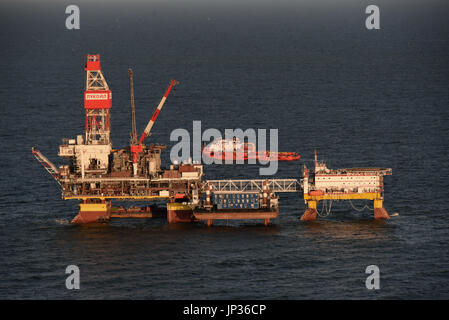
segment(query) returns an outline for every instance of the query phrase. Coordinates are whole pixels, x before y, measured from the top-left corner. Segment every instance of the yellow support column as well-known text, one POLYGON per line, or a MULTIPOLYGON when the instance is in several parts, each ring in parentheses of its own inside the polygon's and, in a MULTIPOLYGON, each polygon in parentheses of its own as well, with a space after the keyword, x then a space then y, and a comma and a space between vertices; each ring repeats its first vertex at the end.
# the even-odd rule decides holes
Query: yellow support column
POLYGON ((79 204, 80 209, 79 213, 72 221, 73 224, 85 224, 99 222, 107 222, 110 218, 111 201, 102 199, 92 199, 86 200, 79 204))
POLYGON ((167 220, 169 224, 174 223, 187 223, 194 222, 194 217, 192 209, 190 206, 180 203, 173 202, 169 202, 168 204, 167 202, 167 220))
POLYGON ((374 218, 377 219, 389 219, 390 217, 388 213, 384 207, 383 206, 383 199, 375 199, 374 202, 374 218))
POLYGON ((317 211, 316 207, 317 209, 318 200, 307 200, 308 208, 304 213, 301 218, 300 220, 305 221, 316 221, 317 211))

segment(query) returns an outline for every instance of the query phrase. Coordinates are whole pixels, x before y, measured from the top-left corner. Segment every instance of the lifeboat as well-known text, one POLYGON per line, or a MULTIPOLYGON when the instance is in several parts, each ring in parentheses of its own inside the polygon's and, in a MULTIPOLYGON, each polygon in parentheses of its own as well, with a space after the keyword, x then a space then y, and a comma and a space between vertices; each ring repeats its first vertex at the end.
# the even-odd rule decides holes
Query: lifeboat
POLYGON ((256 152, 254 143, 242 143, 237 140, 226 140, 222 139, 214 142, 203 148, 202 152, 206 156, 213 159, 230 160, 245 160, 253 159, 265 161, 295 161, 300 159, 300 155, 295 152, 280 152, 262 151, 256 152))
POLYGON ((278 155, 278 161, 293 161, 298 160, 300 159, 300 155, 298 153, 294 152, 280 152, 278 155))
POLYGON ((258 160, 271 161, 295 161, 300 159, 300 155, 298 153, 294 152, 278 152, 264 151, 266 152, 261 152, 257 153, 257 158, 258 160))

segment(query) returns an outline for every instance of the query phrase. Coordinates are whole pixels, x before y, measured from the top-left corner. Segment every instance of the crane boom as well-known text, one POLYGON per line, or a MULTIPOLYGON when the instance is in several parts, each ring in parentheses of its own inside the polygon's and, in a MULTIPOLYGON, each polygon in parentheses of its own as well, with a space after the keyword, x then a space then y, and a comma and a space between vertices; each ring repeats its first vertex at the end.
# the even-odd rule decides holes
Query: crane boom
POLYGON ((53 163, 47 158, 38 150, 34 149, 34 147, 32 147, 32 152, 35 157, 44 167, 49 174, 61 185, 60 181, 59 180, 59 171, 53 163))
POLYGON ((137 145, 137 135, 136 128, 135 109, 134 97, 133 82, 133 72, 131 68, 128 71, 129 77, 130 93, 131 111, 132 123, 131 142, 132 145, 137 145))
POLYGON ((164 104, 172 88, 180 82, 177 81, 172 79, 169 86, 161 100, 157 108, 153 114, 152 117, 148 123, 140 139, 140 143, 142 144, 145 138, 150 135, 151 131, 152 128, 164 104))

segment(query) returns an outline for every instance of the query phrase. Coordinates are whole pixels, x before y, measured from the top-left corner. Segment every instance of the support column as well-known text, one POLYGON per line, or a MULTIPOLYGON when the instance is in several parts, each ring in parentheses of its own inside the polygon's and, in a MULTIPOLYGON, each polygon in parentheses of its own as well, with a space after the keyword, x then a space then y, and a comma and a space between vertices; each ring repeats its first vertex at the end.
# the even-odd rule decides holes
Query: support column
POLYGON ((314 221, 316 220, 317 212, 317 205, 318 201, 314 200, 309 200, 307 201, 308 207, 306 211, 305 211, 300 220, 305 221, 314 221))
POLYGON ((213 206, 211 204, 211 187, 209 183, 208 183, 206 187, 206 196, 205 207, 209 207, 213 206))
POLYGON ((90 199, 88 200, 83 200, 83 202, 79 204, 80 208, 79 214, 72 220, 72 224, 85 224, 99 222, 106 222, 110 220, 110 216, 111 200, 90 199))
POLYGON ((378 199, 374 200, 374 219, 389 219, 390 217, 387 211, 386 210, 383 206, 383 200, 381 199, 378 199))
POLYGON ((169 224, 174 223, 187 223, 194 222, 194 217, 192 209, 187 205, 185 205, 181 203, 180 203, 171 202, 167 203, 167 220, 169 224))
POLYGON ((268 208, 268 184, 267 180, 263 182, 263 196, 262 207, 266 208, 267 206, 268 208))

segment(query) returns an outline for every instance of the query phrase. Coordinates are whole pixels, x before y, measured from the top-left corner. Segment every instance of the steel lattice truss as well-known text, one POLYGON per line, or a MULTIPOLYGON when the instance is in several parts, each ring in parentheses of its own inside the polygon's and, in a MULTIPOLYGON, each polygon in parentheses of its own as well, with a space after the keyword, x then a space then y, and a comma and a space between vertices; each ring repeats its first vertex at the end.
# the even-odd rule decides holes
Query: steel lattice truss
POLYGON ((43 166, 48 173, 61 185, 60 181, 59 180, 59 173, 57 168, 38 150, 35 150, 33 146, 32 151, 32 152, 35 157, 43 166))
POLYGON ((211 192, 216 194, 233 193, 251 193, 255 192, 259 193, 263 192, 264 183, 266 183, 269 191, 274 193, 279 192, 300 192, 301 190, 300 182, 295 179, 252 179, 248 180, 209 180, 205 182, 202 186, 203 191, 207 190, 209 185, 211 192))
POLYGON ((100 70, 96 71, 92 71, 88 70, 87 72, 86 85, 86 90, 109 90, 108 84, 107 83, 101 71, 100 70))

